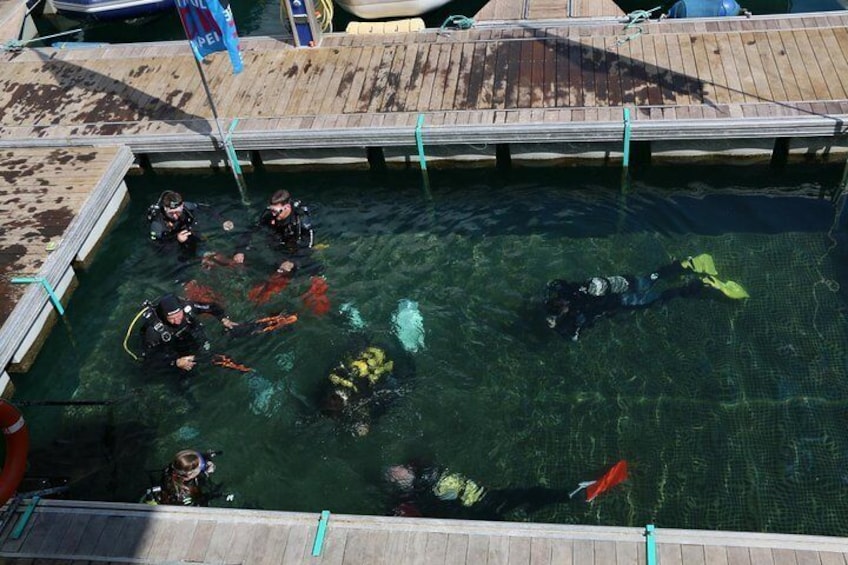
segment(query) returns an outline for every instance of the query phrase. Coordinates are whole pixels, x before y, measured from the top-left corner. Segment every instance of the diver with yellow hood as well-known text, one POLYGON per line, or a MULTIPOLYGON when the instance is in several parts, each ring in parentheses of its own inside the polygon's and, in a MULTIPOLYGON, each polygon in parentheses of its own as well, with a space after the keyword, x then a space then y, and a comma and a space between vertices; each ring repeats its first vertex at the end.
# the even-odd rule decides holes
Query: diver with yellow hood
POLYGON ((394 495, 392 514, 396 516, 481 519, 486 520, 505 520, 508 513, 522 507, 529 513, 548 505, 568 502, 570 498, 569 491, 538 486, 522 488, 488 489, 462 474, 452 471, 445 467, 413 461, 402 465, 392 465, 384 471, 384 478, 394 495))
POLYGON ((321 402, 321 414, 335 419, 354 436, 363 436, 369 434, 372 421, 384 412, 387 406, 402 394, 399 375, 407 372, 400 369, 384 348, 369 344, 355 349, 332 367, 322 387, 324 391, 321 402))
POLYGON ((732 299, 749 298, 747 291, 735 281, 719 279, 713 258, 707 253, 679 261, 675 261, 646 276, 619 275, 603 277, 593 277, 581 283, 573 283, 560 279, 549 282, 546 289, 545 304, 547 325, 565 337, 577 342, 583 329, 589 327, 598 319, 621 311, 645 308, 653 304, 662 303, 678 297, 726 297, 732 299))

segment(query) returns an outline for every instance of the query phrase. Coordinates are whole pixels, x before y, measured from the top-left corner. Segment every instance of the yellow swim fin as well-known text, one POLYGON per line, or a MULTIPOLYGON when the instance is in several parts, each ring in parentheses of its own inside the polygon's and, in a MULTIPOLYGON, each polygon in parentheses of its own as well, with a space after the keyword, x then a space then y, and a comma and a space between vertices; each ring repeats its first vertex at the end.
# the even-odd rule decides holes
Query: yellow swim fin
POLYGON ((733 299, 740 299, 749 298, 749 295, 745 289, 739 284, 733 281, 722 281, 712 276, 707 276, 702 279, 704 283, 722 292, 726 296, 733 299))
POLYGON ((681 266, 696 273, 716 276, 718 274, 712 256, 706 253, 693 257, 689 257, 681 262, 681 266))

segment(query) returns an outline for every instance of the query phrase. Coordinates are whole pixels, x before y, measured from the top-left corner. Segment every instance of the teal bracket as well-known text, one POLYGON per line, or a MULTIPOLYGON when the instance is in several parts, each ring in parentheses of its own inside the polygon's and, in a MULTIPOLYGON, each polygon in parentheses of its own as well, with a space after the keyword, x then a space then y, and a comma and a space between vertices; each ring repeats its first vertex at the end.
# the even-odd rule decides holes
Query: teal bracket
POLYGON ((657 565, 656 552, 656 540, 654 536, 655 527, 652 523, 645 526, 646 548, 646 561, 647 565, 657 565))
POLYGON ((31 500, 30 504, 24 512, 21 518, 16 525, 10 536, 14 541, 20 538, 26 526, 34 511, 36 506, 40 500, 40 496, 34 496, 31 500))
POLYGON ((628 107, 623 109, 624 131, 623 154, 623 168, 629 168, 630 152, 631 126, 630 113, 628 107))
POLYGON ((51 303, 53 304, 60 316, 63 316, 65 312, 60 300, 50 283, 43 277, 16 277, 11 279, 11 283, 16 284, 22 284, 39 283, 44 287, 50 298, 51 303))
POLYGON ((427 167, 426 158, 424 154, 424 150, 422 132, 422 127, 424 123, 425 118, 424 114, 419 114, 417 125, 415 131, 416 142, 417 146, 419 159, 421 170, 426 171, 427 167))
POLYGON ((225 149, 226 152, 230 161, 231 166, 235 174, 242 175, 242 170, 231 139, 232 135, 238 124, 239 118, 234 118, 231 123, 224 141, 225 149))
POLYGON ((321 514, 312 550, 312 556, 316 557, 320 556, 327 528, 330 515, 330 511, 324 510, 321 514))

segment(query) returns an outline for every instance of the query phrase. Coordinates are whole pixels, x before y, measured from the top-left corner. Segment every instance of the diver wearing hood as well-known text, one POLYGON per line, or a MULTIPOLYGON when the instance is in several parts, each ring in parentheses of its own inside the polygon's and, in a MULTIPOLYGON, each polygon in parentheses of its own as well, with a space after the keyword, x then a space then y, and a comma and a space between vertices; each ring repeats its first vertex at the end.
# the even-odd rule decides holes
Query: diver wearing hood
POLYGON ((187 301, 169 293, 163 296, 153 305, 148 306, 142 315, 143 321, 141 332, 145 361, 148 365, 163 367, 175 367, 185 372, 191 371, 196 364, 195 356, 203 351, 208 352, 210 345, 201 322, 197 318, 201 313, 217 317, 225 328, 230 329, 238 325, 226 316, 222 307, 215 303, 187 301))
POLYGON ((344 358, 332 368, 322 386, 321 414, 339 421, 340 426, 353 435, 359 437, 367 435, 370 431, 371 425, 402 392, 398 375, 403 373, 383 348, 369 345, 344 358))
POLYGON ((462 474, 451 471, 445 467, 415 461, 406 464, 389 466, 384 473, 384 480, 395 496, 392 514, 396 516, 479 519, 486 520, 504 520, 507 513, 522 507, 528 512, 533 512, 547 505, 570 501, 569 491, 538 486, 523 488, 488 489, 462 474))
POLYGON ((708 253, 669 264, 646 276, 636 277, 630 275, 602 277, 594 277, 581 283, 570 283, 561 279, 554 280, 547 284, 545 302, 547 325, 565 337, 578 341, 581 331, 603 317, 620 311, 643 308, 679 297, 693 297, 724 296, 734 299, 748 298, 748 293, 736 282, 719 280, 712 257, 708 253), (662 291, 657 287, 679 279, 680 285, 667 287, 662 291))
POLYGON ((160 245, 177 244, 179 248, 190 256, 196 255, 198 246, 201 238, 197 230, 195 213, 198 207, 195 203, 184 201, 180 193, 168 190, 162 193, 157 201, 148 208, 147 219, 149 226, 149 238, 160 245))

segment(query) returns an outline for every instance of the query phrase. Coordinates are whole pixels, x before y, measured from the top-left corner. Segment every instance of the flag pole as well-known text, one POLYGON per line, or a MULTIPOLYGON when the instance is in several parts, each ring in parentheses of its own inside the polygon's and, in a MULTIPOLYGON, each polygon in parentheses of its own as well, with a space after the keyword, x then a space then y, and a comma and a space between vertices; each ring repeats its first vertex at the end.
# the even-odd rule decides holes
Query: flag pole
POLYGON ((226 159, 235 178, 243 203, 248 204, 246 192, 247 188, 235 150, 229 137, 224 135, 223 131, 220 124, 217 110, 205 73, 199 60, 195 57, 193 57, 200 76, 220 139, 225 152, 226 159))

